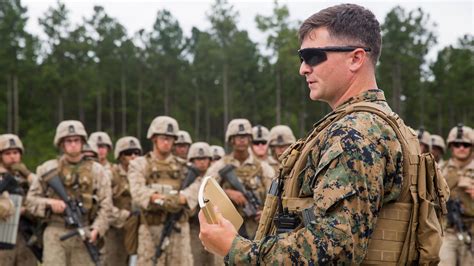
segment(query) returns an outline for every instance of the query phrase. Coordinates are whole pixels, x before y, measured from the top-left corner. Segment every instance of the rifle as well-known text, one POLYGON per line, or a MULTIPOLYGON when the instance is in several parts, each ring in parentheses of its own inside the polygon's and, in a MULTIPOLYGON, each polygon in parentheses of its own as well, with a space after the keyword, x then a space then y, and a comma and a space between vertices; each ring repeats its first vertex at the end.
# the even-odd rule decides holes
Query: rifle
MULTIPOLYGON (((169 213, 163 227, 158 244, 156 247, 155 254, 152 260, 155 266, 157 262, 161 256, 164 250, 169 243, 169 238, 173 230, 180 232, 180 229, 175 227, 175 225, 179 220, 183 214, 185 210, 182 210, 176 213, 169 213)), ((192 166, 188 166, 188 172, 186 177, 181 185, 180 190, 182 190, 186 188, 193 183, 195 179, 199 176, 199 170, 192 166)))
POLYGON ((0 193, 2 193, 5 191, 7 191, 12 194, 17 194, 23 196, 25 195, 25 192, 19 184, 17 180, 13 175, 9 173, 7 173, 3 174, 3 177, 0 183, 0 193))
POLYGON ((65 221, 67 226, 71 226, 75 228, 74 230, 60 237, 60 240, 63 241, 69 238, 77 235, 80 236, 92 260, 96 266, 100 266, 99 252, 98 248, 93 244, 88 241, 88 229, 83 225, 82 221, 82 217, 85 212, 83 208, 83 203, 80 201, 72 199, 68 196, 65 188, 59 177, 60 176, 55 176, 48 180, 48 184, 54 191, 66 204, 66 208, 64 212, 65 216, 64 215, 65 221))
POLYGON ((457 236, 459 240, 463 242, 467 245, 471 245, 471 237, 470 233, 467 228, 462 219, 462 215, 463 211, 461 205, 461 203, 459 199, 450 199, 447 203, 448 215, 447 213, 448 226, 453 226, 457 233, 457 236))
POLYGON ((252 217, 256 215, 260 208, 261 202, 259 198, 255 195, 253 191, 249 191, 245 189, 245 188, 236 175, 234 170, 235 166, 231 164, 227 165, 218 172, 221 177, 229 183, 230 183, 232 187, 240 192, 244 195, 247 200, 247 204, 244 206, 243 210, 244 214, 248 217, 252 217))

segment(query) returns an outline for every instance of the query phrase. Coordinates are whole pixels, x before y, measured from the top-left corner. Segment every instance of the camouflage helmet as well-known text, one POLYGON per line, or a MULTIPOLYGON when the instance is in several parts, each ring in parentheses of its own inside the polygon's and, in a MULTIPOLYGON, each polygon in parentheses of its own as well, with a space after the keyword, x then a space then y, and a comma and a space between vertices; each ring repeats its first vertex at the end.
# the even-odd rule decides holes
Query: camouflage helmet
POLYGON ((296 139, 290 127, 289 127, 285 125, 278 125, 273 127, 270 131, 270 146, 277 146, 290 145, 295 142, 296 142, 296 139))
POLYGON ((93 152, 97 157, 98 153, 98 147, 96 142, 90 140, 84 143, 82 148, 82 152, 93 152))
POLYGON ((420 127, 417 131, 416 129, 416 133, 418 137, 419 142, 422 144, 424 144, 430 147, 431 141, 430 133, 427 131, 422 127, 420 127))
POLYGON ((91 134, 88 140, 88 141, 92 141, 96 143, 98 145, 105 145, 109 146, 109 150, 113 148, 113 145, 111 139, 107 133, 105 132, 95 132, 91 134))
POLYGON ((175 144, 187 144, 191 145, 192 144, 192 140, 190 135, 187 131, 181 130, 178 131, 178 136, 176 142, 175 140, 175 144))
POLYGON ((198 158, 207 158, 212 159, 211 147, 210 147, 208 143, 204 142, 196 142, 191 145, 187 156, 188 161, 198 158))
POLYGON ((472 144, 473 142, 472 135, 473 133, 471 128, 464 125, 460 123, 455 127, 451 129, 448 135, 447 142, 448 146, 452 143, 456 142, 467 143, 468 143, 472 144))
POLYGON ((147 133, 147 137, 148 139, 152 139, 154 135, 166 135, 174 137, 175 139, 178 137, 178 133, 179 129, 177 121, 173 118, 168 116, 157 116, 151 123, 147 133))
POLYGON ((140 142, 137 138, 130 136, 126 136, 121 138, 116 142, 114 153, 115 160, 116 159, 120 158, 120 153, 124 151, 129 150, 135 149, 140 150, 141 154, 143 152, 142 149, 140 142))
POLYGON ((270 137, 270 133, 268 129, 265 127, 261 125, 257 125, 252 128, 252 131, 253 141, 266 141, 268 142, 270 137))
POLYGON ((226 141, 230 143, 230 139, 232 136, 241 135, 247 135, 252 136, 252 128, 251 123, 246 119, 240 118, 238 119, 234 119, 230 121, 227 127, 226 134, 226 141))
POLYGON ((22 143, 18 136, 17 136, 13 134, 2 134, 4 135, 0 135, 0 153, 6 150, 11 149, 19 149, 22 154, 24 152, 24 148, 22 143))
POLYGON ((225 151, 223 147, 216 145, 212 145, 210 146, 212 155, 213 158, 219 157, 221 157, 225 156, 225 151))
POLYGON ((81 122, 76 120, 66 120, 64 121, 63 121, 58 125, 54 139, 54 144, 55 146, 59 146, 63 138, 71 136, 79 136, 83 138, 84 142, 86 142, 87 136, 86 130, 81 122))
POLYGON ((431 147, 440 147, 442 149, 443 153, 446 152, 446 146, 444 140, 441 136, 432 134, 431 137, 431 147))

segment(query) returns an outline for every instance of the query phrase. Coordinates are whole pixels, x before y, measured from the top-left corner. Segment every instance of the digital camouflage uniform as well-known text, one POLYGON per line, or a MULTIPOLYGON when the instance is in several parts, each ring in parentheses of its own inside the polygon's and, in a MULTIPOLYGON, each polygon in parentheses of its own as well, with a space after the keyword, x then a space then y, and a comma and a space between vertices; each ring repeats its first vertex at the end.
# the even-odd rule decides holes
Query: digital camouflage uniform
MULTIPOLYGON (((34 215, 45 219, 48 223, 43 236, 44 249, 43 254, 43 265, 94 265, 80 236, 74 236, 61 242, 59 238, 75 229, 65 225, 64 214, 56 214, 52 212, 48 203, 48 198, 62 200, 47 183, 50 178, 58 176, 63 184, 69 197, 82 202, 84 211, 82 224, 98 231, 100 237, 104 236, 108 228, 112 205, 110 180, 102 166, 95 161, 82 158, 78 163, 67 162, 65 154, 57 159, 50 160, 37 167, 37 175, 29 189, 27 197, 27 208, 34 215)), ((54 145, 59 148, 64 138, 76 136, 81 137, 84 144, 86 142, 87 134, 81 122, 74 120, 65 120, 58 125, 54 139, 54 145)))
MULTIPOLYGON (((472 156, 474 146, 471 146, 471 155, 470 162, 462 168, 461 168, 455 164, 452 158, 447 161, 443 167, 443 176, 445 177, 451 191, 450 200, 459 200, 462 205, 462 218, 463 222, 472 235, 474 231, 474 202, 470 196, 465 190, 469 186, 474 187, 474 160, 472 156)), ((472 251, 469 251, 470 248, 462 241, 458 239, 457 231, 453 227, 452 225, 449 225, 444 234, 443 243, 440 253, 441 260, 440 265, 456 265, 457 260, 462 265, 473 265, 474 261, 472 251)), ((473 130, 463 125, 460 136, 458 136, 456 127, 451 130, 447 141, 449 146, 451 143, 456 142, 473 143, 472 136, 473 130)))
MULTIPOLYGON (((383 204, 396 200, 400 193, 402 185, 402 149, 394 131, 382 118, 368 112, 355 112, 346 115, 325 128, 317 135, 314 147, 307 158, 308 163, 300 175, 299 198, 307 198, 314 208, 315 224, 289 232, 277 235, 268 235, 258 241, 252 241, 237 235, 229 252, 225 259, 226 263, 255 265, 259 263, 264 264, 360 264, 367 253, 368 242, 377 220, 377 216, 383 204)), ((336 111, 358 102, 373 102, 389 110, 382 90, 370 90, 348 100, 337 108, 336 111)), ((334 111, 314 126, 334 118, 334 111)), ((284 184, 283 196, 287 188, 284 184)))
MULTIPOLYGON (((26 246, 27 240, 21 231, 19 230, 17 235, 16 246, 12 249, 0 250, 0 265, 5 266, 12 266, 16 265, 21 266, 37 265, 37 259, 30 249, 26 246)), ((21 188, 18 192, 23 198, 22 204, 24 209, 26 200, 26 194, 28 191, 30 185, 29 180, 33 180, 35 178, 34 174, 25 172, 23 173, 14 169, 7 169, 2 165, 0 159, 0 178, 7 174, 13 175, 21 188)), ((4 151, 10 149, 19 149, 23 154, 24 150, 23 145, 20 139, 16 135, 10 134, 0 135, 0 154, 4 151)), ((36 222, 32 216, 25 210, 20 219, 20 224, 27 224, 32 227, 36 227, 36 222)), ((25 165, 24 169, 28 171, 25 165)), ((0 190, 0 195, 3 193, 0 190)))
MULTIPOLYGON (((169 213, 168 208, 165 203, 162 207, 157 204, 150 203, 150 197, 157 191, 152 187, 157 184, 173 186, 173 190, 178 190, 186 175, 186 162, 171 154, 164 160, 159 160, 152 151, 145 156, 137 158, 131 162, 129 166, 128 177, 133 203, 137 205, 143 213, 145 218, 139 228, 138 259, 138 265, 151 265, 156 246, 163 228, 163 225, 169 213)), ((173 231, 170 238, 169 244, 158 261, 158 265, 192 265, 193 261, 191 252, 190 239, 189 222, 188 224, 189 215, 183 215, 176 226, 180 231, 173 231)), ((197 205, 197 193, 200 183, 196 181, 190 186, 184 190, 180 191, 180 194, 185 196, 187 201, 187 206, 182 207, 189 211, 194 209, 197 205)))

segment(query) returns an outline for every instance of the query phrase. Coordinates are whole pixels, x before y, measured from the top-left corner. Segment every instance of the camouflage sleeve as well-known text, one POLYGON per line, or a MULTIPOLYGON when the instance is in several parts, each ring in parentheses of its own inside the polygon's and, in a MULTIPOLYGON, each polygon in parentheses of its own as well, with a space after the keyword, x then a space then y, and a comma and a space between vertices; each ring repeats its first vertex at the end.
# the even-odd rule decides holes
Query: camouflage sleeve
POLYGON ((44 173, 43 167, 38 167, 37 171, 37 175, 33 175, 32 182, 30 185, 27 195, 25 204, 27 212, 35 216, 40 217, 46 217, 46 211, 49 207, 48 203, 48 198, 46 198, 44 188, 43 190, 41 174, 42 176, 44 173))
POLYGON ((265 186, 267 192, 270 187, 272 181, 275 177, 276 174, 275 173, 274 169, 266 162, 262 161, 261 163, 263 175, 262 180, 265 186))
POLYGON ((128 210, 124 209, 120 209, 114 206, 112 206, 111 214, 110 219, 110 225, 115 227, 118 228, 122 228, 125 223, 130 215, 130 213, 128 210))
POLYGON ((311 154, 311 158, 319 158, 318 162, 312 159, 313 166, 306 169, 300 177, 302 186, 300 192, 302 196, 312 196, 314 200, 313 212, 315 216, 315 222, 293 232, 278 235, 268 236, 260 241, 250 241, 239 236, 234 241, 231 249, 226 258, 226 263, 231 264, 319 264, 360 264, 365 256, 367 251, 369 237, 373 231, 377 215, 386 196, 397 199, 401 186, 401 176, 397 171, 391 172, 391 167, 401 167, 401 147, 392 130, 387 136, 367 137, 366 133, 350 127, 338 127, 331 131, 327 139, 323 138, 311 154))
POLYGON ((210 166, 206 172, 207 173, 203 176, 211 176, 215 178, 219 183, 221 178, 218 173, 225 165, 224 161, 225 160, 221 159, 210 166))
POLYGON ((149 209, 150 201, 150 197, 153 195, 154 191, 146 186, 145 172, 146 168, 146 158, 140 157, 130 162, 129 168, 127 176, 130 186, 130 191, 132 196, 132 200, 136 205, 145 210, 149 209))
POLYGON ((112 194, 111 188, 110 177, 106 173, 102 166, 98 164, 93 164, 94 180, 94 188, 96 191, 96 195, 99 206, 97 216, 92 224, 93 228, 98 230, 99 234, 103 237, 109 226, 109 220, 111 215, 112 207, 112 202, 111 198, 112 194))

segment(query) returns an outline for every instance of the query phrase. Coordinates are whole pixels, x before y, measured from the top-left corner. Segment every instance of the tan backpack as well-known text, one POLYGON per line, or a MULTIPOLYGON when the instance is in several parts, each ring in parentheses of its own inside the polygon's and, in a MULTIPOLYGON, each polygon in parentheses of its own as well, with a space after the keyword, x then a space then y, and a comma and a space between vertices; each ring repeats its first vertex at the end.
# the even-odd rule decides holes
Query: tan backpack
MULTIPOLYGON (((449 189, 439 171, 432 155, 428 153, 420 154, 419 144, 416 134, 393 112, 388 113, 386 109, 377 104, 369 102, 359 102, 328 116, 315 129, 307 139, 298 141, 285 152, 280 175, 285 176, 289 173, 285 190, 285 197, 281 200, 298 198, 297 173, 303 170, 307 156, 314 147, 317 135, 330 125, 350 113, 355 112, 370 112, 382 118, 393 128, 402 147, 403 157, 403 184, 401 194, 396 202, 386 204, 381 208, 374 231, 369 242, 367 254, 362 264, 406 265, 411 264, 431 265, 439 263, 439 252, 442 240, 441 215, 447 214, 446 205, 449 195, 449 189)), ((255 240, 262 239, 265 235, 275 232, 273 218, 277 208, 278 201, 276 196, 268 194, 255 240)), ((301 205, 313 204, 305 199, 292 200, 297 203, 296 209, 302 209, 306 207, 301 205)))

